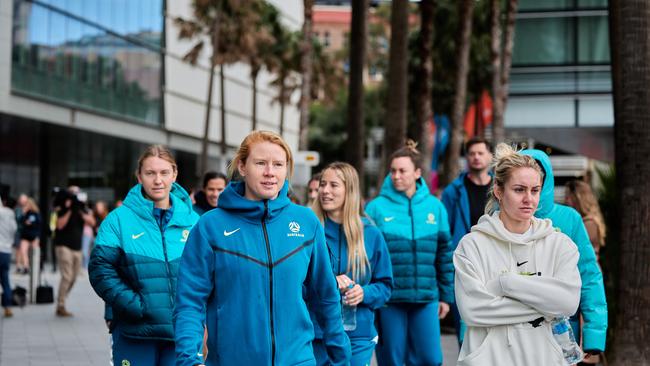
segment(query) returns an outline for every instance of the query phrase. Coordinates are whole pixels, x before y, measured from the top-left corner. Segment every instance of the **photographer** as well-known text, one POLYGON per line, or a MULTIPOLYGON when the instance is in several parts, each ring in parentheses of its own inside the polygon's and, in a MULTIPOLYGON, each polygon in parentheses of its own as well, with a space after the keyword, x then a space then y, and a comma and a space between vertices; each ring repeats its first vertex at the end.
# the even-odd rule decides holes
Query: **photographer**
POLYGON ((55 198, 54 209, 57 214, 56 227, 54 241, 58 266, 61 273, 61 280, 59 286, 56 313, 57 316, 66 317, 73 315, 65 309, 65 300, 69 292, 73 286, 80 269, 82 260, 82 236, 84 225, 94 226, 95 220, 93 215, 77 197, 79 193, 79 187, 71 186, 65 191, 59 191, 55 198))

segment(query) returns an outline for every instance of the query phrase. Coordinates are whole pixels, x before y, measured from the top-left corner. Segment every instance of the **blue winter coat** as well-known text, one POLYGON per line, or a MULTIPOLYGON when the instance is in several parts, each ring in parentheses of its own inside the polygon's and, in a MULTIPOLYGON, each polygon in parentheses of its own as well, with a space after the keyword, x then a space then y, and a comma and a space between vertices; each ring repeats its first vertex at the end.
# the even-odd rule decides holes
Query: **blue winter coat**
POLYGON ((194 213, 189 195, 180 185, 174 183, 170 195, 172 204, 171 215, 167 224, 161 227, 154 216, 154 203, 143 197, 141 184, 132 187, 122 206, 112 211, 102 223, 99 230, 89 264, 89 279, 96 292, 112 310, 114 326, 118 326, 123 335, 132 338, 174 340, 172 317, 178 268, 181 256, 191 229, 198 219, 198 215, 194 213))
POLYGON ((446 210, 440 201, 429 192, 424 179, 418 179, 416 192, 410 199, 402 192, 395 190, 389 175, 384 182, 379 196, 366 205, 366 212, 374 221, 384 236, 390 253, 393 270, 394 287, 389 303, 426 303, 440 300, 451 304, 455 301, 453 288, 454 270, 452 259, 453 252, 446 210))
POLYGON ((343 329, 339 293, 332 271, 322 226, 311 210, 291 203, 287 196, 288 182, 285 183, 277 199, 254 201, 244 198, 245 186, 242 182, 230 183, 219 198, 219 206, 203 215, 191 233, 182 260, 179 276, 174 322, 176 333, 177 366, 191 366, 203 363, 201 352, 205 310, 209 352, 205 365, 316 365, 311 344, 314 337, 314 330, 302 291, 304 286, 310 298, 318 300, 310 303, 324 331, 324 339, 334 365, 347 365, 350 355, 350 343, 343 329))
MULTIPOLYGON (((544 168, 545 177, 539 203, 535 216, 539 218, 550 218, 557 229, 570 237, 577 246, 580 254, 578 265, 582 282, 580 306, 578 312, 584 319, 584 323, 582 335, 583 339, 583 349, 605 351, 607 327, 608 323, 608 312, 601 270, 597 263, 594 251, 580 215, 575 209, 554 202, 554 179, 553 172, 549 157, 543 151, 530 149, 521 152, 532 157, 544 168)), ((572 324, 578 335, 579 333, 578 318, 576 313, 572 320, 572 324)))
POLYGON ((464 182, 467 175, 465 171, 445 188, 442 195, 442 202, 446 209, 449 216, 449 224, 451 231, 452 243, 454 250, 463 236, 470 232, 471 225, 470 220, 470 211, 468 194, 464 182))
MULTIPOLYGON (((370 265, 364 277, 356 283, 363 287, 364 295, 363 301, 357 305, 356 316, 356 330, 346 332, 351 340, 357 339, 370 340, 377 336, 374 324, 374 311, 384 305, 390 297, 393 285, 392 280, 392 268, 388 251, 384 238, 378 228, 368 220, 362 219, 364 230, 364 244, 370 265)), ((346 274, 349 278, 353 279, 352 273, 347 271, 348 261, 348 247, 343 226, 329 219, 325 219, 325 234, 332 267, 332 271, 335 275, 346 274)), ((316 338, 322 338, 323 334, 317 322, 314 313, 312 319, 315 329, 316 338)))

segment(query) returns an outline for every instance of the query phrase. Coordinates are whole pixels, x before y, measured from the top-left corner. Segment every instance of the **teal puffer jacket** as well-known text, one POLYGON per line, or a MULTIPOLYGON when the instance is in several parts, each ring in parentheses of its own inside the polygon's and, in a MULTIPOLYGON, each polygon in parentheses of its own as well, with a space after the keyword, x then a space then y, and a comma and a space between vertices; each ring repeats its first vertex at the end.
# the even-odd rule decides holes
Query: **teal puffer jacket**
MULTIPOLYGON (((570 237, 577 247, 580 254, 578 265, 582 281, 580 305, 578 313, 583 315, 584 322, 582 329, 582 341, 583 349, 590 351, 605 351, 608 320, 608 312, 602 273, 598 265, 594 251, 580 215, 575 209, 554 202, 554 179, 552 167, 548 155, 539 150, 529 149, 521 152, 532 157, 543 167, 545 175, 539 204, 535 217, 551 219, 555 228, 570 237)), ((571 320, 575 333, 580 335, 579 318, 576 314, 571 320)))
POLYGON ((179 185, 174 183, 170 195, 172 203, 171 216, 168 223, 161 227, 153 216, 154 207, 153 202, 144 198, 140 184, 133 187, 128 194, 122 206, 112 211, 102 223, 99 230, 89 264, 89 279, 96 292, 112 309, 114 326, 119 327, 122 333, 129 338, 174 340, 172 320, 178 269, 182 253, 190 231, 200 217, 193 211, 189 194, 179 185))
POLYGON ((449 303, 454 302, 454 292, 453 288, 454 270, 452 260, 453 252, 447 213, 442 203, 430 193, 423 178, 418 179, 416 192, 410 199, 402 192, 395 190, 389 175, 384 182, 379 196, 367 204, 366 211, 383 234, 389 249, 393 271, 394 285, 390 303, 425 303, 439 300, 449 303))

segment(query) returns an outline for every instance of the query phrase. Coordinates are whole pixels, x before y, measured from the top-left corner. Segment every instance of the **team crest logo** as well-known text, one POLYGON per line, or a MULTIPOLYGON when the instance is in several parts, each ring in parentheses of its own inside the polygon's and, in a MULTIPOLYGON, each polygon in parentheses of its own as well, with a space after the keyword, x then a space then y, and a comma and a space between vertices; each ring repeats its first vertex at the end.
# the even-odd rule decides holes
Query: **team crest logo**
POLYGON ((131 365, 129 360, 125 359, 123 359, 121 363, 122 366, 129 366, 131 365))
POLYGON ((183 230, 182 235, 182 237, 180 241, 182 242, 186 242, 188 238, 190 231, 188 230, 183 230))
POLYGON ((287 234, 288 237, 304 237, 304 234, 301 234, 300 231, 301 230, 300 226, 297 222, 293 221, 289 223, 289 230, 292 232, 287 234))
POLYGON ((426 223, 429 224, 436 224, 435 217, 436 216, 432 213, 429 213, 427 217, 426 223))

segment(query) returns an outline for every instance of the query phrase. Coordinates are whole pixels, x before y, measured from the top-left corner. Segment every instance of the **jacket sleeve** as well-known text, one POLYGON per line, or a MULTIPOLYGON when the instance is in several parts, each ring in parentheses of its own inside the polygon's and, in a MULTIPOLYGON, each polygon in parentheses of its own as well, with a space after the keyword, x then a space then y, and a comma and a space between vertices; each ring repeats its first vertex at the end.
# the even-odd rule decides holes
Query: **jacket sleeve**
MULTIPOLYGON (((375 227, 376 232, 372 246, 375 252, 373 256, 373 263, 370 264, 372 273, 372 278, 369 284, 363 286, 364 295, 363 304, 374 310, 378 309, 387 302, 391 295, 393 284, 393 279, 392 266, 386 243, 382 234, 375 227)), ((371 239, 366 237, 366 240, 371 239)))
POLYGON ((580 298, 580 278, 577 266, 579 253, 566 237, 567 246, 558 257, 558 261, 551 276, 525 276, 510 272, 500 275, 498 279, 504 295, 517 300, 532 307, 547 317, 572 316, 577 309, 580 298))
POLYGON ((365 208, 365 212, 368 218, 369 218, 378 228, 381 223, 378 219, 376 205, 377 207, 376 200, 376 199, 371 201, 367 204, 365 208))
POLYGON ((487 327, 528 322, 543 316, 539 311, 517 300, 508 297, 495 295, 488 290, 479 268, 480 260, 474 258, 471 252, 465 250, 464 245, 471 245, 471 239, 464 238, 460 243, 454 254, 453 258, 455 269, 455 292, 457 305, 462 319, 468 326, 487 327))
POLYGON ((204 363, 202 349, 204 330, 205 308, 208 298, 214 287, 214 263, 212 259, 212 250, 208 241, 204 236, 199 222, 191 231, 185 246, 178 272, 175 306, 173 316, 175 334, 177 366, 192 366, 204 363))
POLYGON ((452 228, 454 227, 455 212, 455 206, 457 203, 458 199, 455 194, 455 191, 452 185, 448 185, 443 191, 442 195, 441 200, 448 214, 448 219, 449 227, 452 228))
POLYGON ((447 212, 443 205, 439 205, 438 224, 439 229, 438 234, 438 244, 435 261, 439 292, 440 296, 440 300, 449 304, 455 302, 454 289, 454 273, 453 252, 447 212))
POLYGON ((583 348, 586 350, 594 350, 605 351, 608 322, 608 311, 602 274, 597 262, 593 248, 590 242, 585 228, 577 212, 574 219, 576 223, 571 238, 577 246, 580 256, 578 263, 578 267, 582 281, 580 307, 579 312, 583 315, 584 323, 582 332, 583 336, 583 348))
POLYGON ((341 315, 340 296, 334 275, 332 271, 323 230, 320 225, 316 225, 313 250, 311 256, 305 285, 309 295, 309 300, 310 311, 314 314, 323 332, 323 338, 331 364, 332 365, 347 365, 351 356, 351 348, 349 340, 344 331, 341 315))
POLYGON ((89 280, 95 291, 116 314, 130 320, 141 320, 145 313, 144 304, 140 295, 123 279, 118 270, 123 253, 119 224, 115 215, 111 215, 101 224, 89 262, 89 280))

